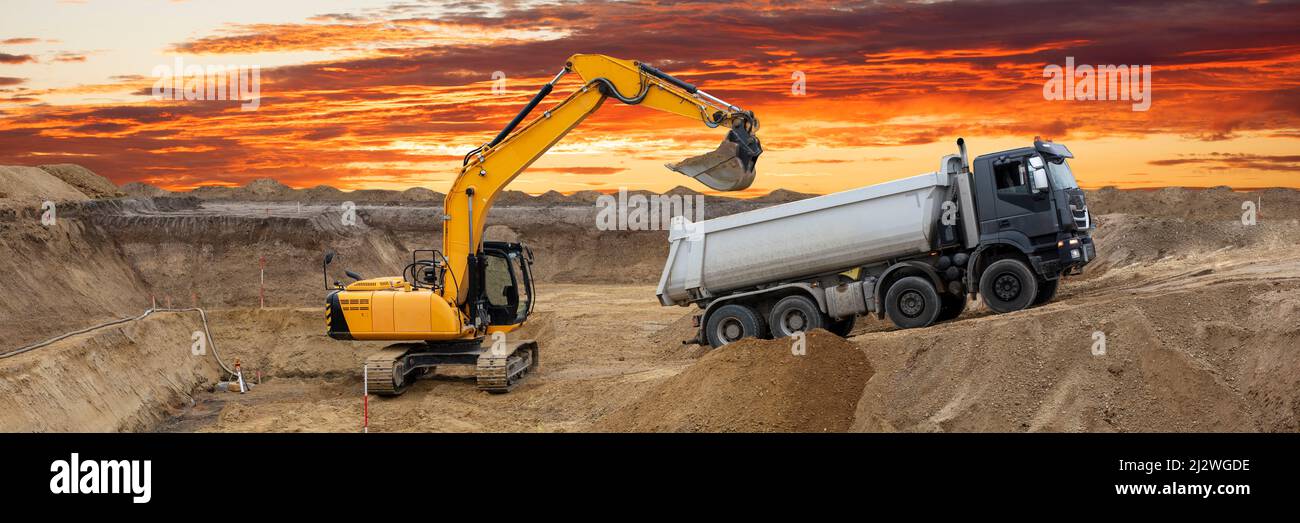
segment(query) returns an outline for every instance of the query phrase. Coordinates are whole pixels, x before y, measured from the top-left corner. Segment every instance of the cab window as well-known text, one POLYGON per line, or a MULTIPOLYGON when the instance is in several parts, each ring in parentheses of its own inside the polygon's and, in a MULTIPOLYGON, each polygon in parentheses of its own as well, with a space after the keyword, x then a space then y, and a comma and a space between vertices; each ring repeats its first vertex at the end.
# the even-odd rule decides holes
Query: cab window
POLYGON ((996 189, 999 195, 1010 194, 1029 194, 1028 175, 1025 164, 1021 161, 1017 160, 1002 163, 994 166, 994 176, 996 184, 996 189))
POLYGON ((518 303, 518 296, 510 264, 506 258, 501 256, 486 256, 485 290, 488 303, 495 306, 511 307, 518 303))

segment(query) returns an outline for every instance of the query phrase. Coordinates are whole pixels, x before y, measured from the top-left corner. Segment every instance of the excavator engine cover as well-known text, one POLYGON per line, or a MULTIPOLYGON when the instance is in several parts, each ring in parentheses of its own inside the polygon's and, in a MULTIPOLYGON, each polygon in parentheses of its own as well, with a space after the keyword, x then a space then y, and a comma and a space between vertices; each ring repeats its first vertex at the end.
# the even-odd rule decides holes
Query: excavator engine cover
POLYGON ((667 168, 693 178, 713 189, 721 191, 736 191, 748 188, 754 179, 756 161, 762 150, 759 140, 750 130, 743 126, 738 126, 730 131, 725 139, 716 150, 684 160, 675 164, 666 164, 667 168))

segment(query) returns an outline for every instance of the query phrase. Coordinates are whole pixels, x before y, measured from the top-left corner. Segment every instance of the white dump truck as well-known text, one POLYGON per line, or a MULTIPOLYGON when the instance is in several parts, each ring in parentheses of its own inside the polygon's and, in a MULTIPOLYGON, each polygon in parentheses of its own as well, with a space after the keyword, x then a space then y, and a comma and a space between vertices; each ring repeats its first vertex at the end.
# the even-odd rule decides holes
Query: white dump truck
POLYGON ((945 156, 935 172, 694 223, 677 217, 669 234, 670 251, 656 292, 662 305, 697 306, 699 333, 689 343, 719 346, 746 337, 780 337, 820 327, 847 336, 858 315, 888 316, 899 328, 921 327, 957 317, 977 294, 993 312, 1017 311, 1053 299, 1060 277, 1079 273, 1095 256, 1091 220, 1083 194, 1065 160, 1074 157, 1064 145, 1035 139, 1034 146, 987 154, 968 162, 964 140, 958 139, 959 154, 945 156))

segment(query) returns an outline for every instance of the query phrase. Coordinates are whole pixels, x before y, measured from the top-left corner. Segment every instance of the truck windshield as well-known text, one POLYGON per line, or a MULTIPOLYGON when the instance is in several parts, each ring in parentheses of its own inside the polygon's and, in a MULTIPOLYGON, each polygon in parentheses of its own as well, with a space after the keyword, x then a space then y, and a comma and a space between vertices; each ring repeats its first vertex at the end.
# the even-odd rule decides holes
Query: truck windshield
POLYGON ((1065 160, 1061 159, 1059 163, 1051 162, 1047 162, 1047 169, 1051 178, 1051 184, 1054 188, 1061 189, 1073 189, 1079 187, 1073 174, 1065 160))

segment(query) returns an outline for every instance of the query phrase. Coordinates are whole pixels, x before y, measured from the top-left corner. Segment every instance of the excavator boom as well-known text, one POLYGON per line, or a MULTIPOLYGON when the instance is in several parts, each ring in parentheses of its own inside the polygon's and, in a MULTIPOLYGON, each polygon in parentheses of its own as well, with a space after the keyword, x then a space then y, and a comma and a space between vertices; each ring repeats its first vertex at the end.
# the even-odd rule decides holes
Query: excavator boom
MULTIPOLYGON (((503 188, 609 98, 628 104, 644 106, 699 121, 708 127, 729 127, 730 131, 718 150, 673 164, 669 168, 696 179, 715 190, 734 191, 748 188, 754 177, 754 165, 762 150, 755 133, 759 124, 752 113, 742 110, 649 65, 595 54, 579 54, 571 57, 557 76, 543 87, 529 103, 492 141, 467 154, 461 172, 446 195, 443 250, 452 265, 451 273, 459 276, 465 272, 464 264, 468 256, 477 252, 488 211, 503 188), (572 71, 585 81, 581 88, 534 120, 516 131, 516 127, 540 102, 563 76, 572 71)), ((444 296, 453 303, 462 304, 470 278, 458 277, 459 285, 445 287, 444 296)))

